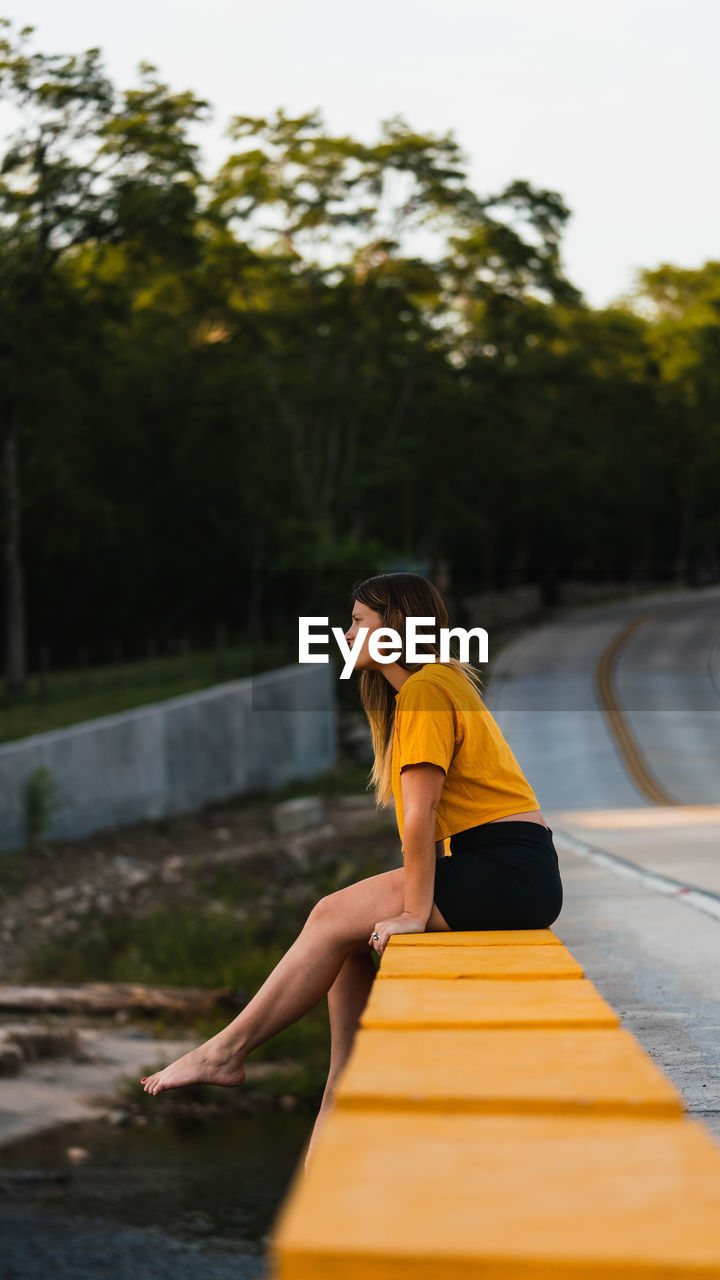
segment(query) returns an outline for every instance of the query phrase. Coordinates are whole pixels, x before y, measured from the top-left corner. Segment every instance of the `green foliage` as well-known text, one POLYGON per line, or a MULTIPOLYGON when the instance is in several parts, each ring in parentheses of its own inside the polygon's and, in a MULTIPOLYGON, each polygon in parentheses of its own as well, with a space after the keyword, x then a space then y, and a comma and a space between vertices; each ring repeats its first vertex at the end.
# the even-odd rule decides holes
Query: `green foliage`
POLYGON ((665 265, 639 274, 634 295, 594 312, 564 274, 560 247, 570 213, 561 194, 517 178, 498 191, 476 192, 455 135, 418 132, 399 115, 383 121, 370 142, 331 133, 319 112, 233 117, 230 155, 216 173, 204 173, 193 131, 209 115, 208 103, 165 84, 155 67, 142 63, 136 86, 122 91, 110 82, 97 49, 67 56, 34 52, 31 28, 16 35, 6 21, 0 38, 0 84, 23 116, 0 162, 0 371, 4 423, 18 443, 23 563, 32 610, 31 645, 51 640, 53 664, 72 662, 79 645, 197 628, 206 644, 213 615, 264 639, 286 637, 299 612, 341 612, 350 581, 405 557, 448 562, 457 591, 568 577, 688 577, 718 561, 720 266, 713 262, 693 272, 665 265))
POLYGON ((58 798, 58 787, 50 769, 44 764, 36 767, 29 776, 25 784, 24 799, 27 845, 34 850, 47 830, 54 810, 61 806, 58 798))
POLYGON ((145 705, 216 685, 222 681, 240 679, 276 668, 291 659, 286 646, 267 644, 262 649, 246 644, 230 645, 223 651, 224 667, 221 673, 217 649, 198 649, 190 655, 164 654, 156 658, 86 667, 80 670, 51 671, 45 690, 41 687, 39 678, 33 677, 24 696, 0 694, 0 742, 6 742, 145 705))
POLYGON ((380 858, 368 848, 367 837, 360 833, 343 839, 343 849, 315 855, 311 868, 299 869, 289 857, 286 863, 275 855, 270 865, 266 854, 234 864, 211 863, 194 872, 179 893, 171 894, 164 905, 142 913, 116 910, 83 921, 82 930, 69 939, 59 935, 39 936, 26 956, 24 982, 52 980, 71 983, 89 981, 129 982, 186 987, 227 988, 244 992, 248 998, 261 984, 300 931, 313 905, 320 897, 385 868, 380 858))
MULTIPOLYGON (((318 853, 305 871, 291 862, 268 862, 268 854, 236 865, 211 863, 196 872, 164 906, 138 913, 120 909, 83 920, 81 930, 69 934, 39 935, 26 952, 21 981, 75 983, 90 981, 145 983, 149 985, 230 989, 242 1005, 252 997, 298 935, 313 905, 320 897, 386 868, 362 833, 343 840, 343 850, 318 853)), ((297 1077, 289 1080, 282 1073, 262 1084, 263 1092, 290 1093, 319 1101, 328 1067, 329 1031, 326 1001, 252 1052, 255 1060, 277 1061, 290 1058, 301 1064, 297 1077)), ((214 1035, 229 1022, 227 1010, 220 1007, 203 1018, 188 1014, 184 1021, 200 1039, 214 1035)), ((184 1020, 178 1015, 154 1017, 152 1024, 157 1035, 176 1035, 184 1020)))
POLYGON ((120 915, 91 921, 72 948, 62 947, 62 955, 56 953, 57 943, 39 944, 32 961, 29 981, 53 971, 58 980, 71 983, 85 981, 91 973, 102 981, 152 983, 177 986, 236 986, 241 972, 243 983, 259 985, 266 975, 266 962, 276 963, 282 953, 268 946, 267 930, 257 929, 252 922, 237 921, 229 910, 205 914, 198 910, 179 907, 170 912, 158 909, 145 916, 120 915))
POLYGON ((370 764, 352 763, 344 760, 338 762, 336 766, 319 776, 302 781, 295 781, 263 793, 267 801, 279 802, 287 798, 305 795, 359 795, 364 791, 370 772, 370 764))

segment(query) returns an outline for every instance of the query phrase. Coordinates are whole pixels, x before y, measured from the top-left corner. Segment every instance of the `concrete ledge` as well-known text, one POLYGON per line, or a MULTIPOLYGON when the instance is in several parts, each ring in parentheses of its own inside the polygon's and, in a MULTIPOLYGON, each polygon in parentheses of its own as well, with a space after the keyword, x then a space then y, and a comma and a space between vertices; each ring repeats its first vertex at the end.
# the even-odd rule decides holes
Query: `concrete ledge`
POLYGON ((360 1022, 361 1027, 403 1028, 407 1027, 452 1028, 475 1027, 578 1027, 582 1026, 615 1027, 621 1025, 618 1016, 590 982, 582 977, 567 981, 539 978, 513 980, 469 977, 456 983, 440 978, 408 978, 375 982, 360 1022))
POLYGON ((622 1028, 527 1029, 514 1027, 498 1029, 408 1029, 402 1030, 361 1029, 356 1035, 352 1056, 336 1088, 335 1107, 482 1112, 538 1112, 659 1116, 679 1116, 686 1110, 681 1095, 632 1036, 622 1028))
POLYGON ((297 1176, 275 1231, 272 1264, 278 1280, 414 1280, 520 1280, 597 1280, 610 1275, 622 1280, 717 1280, 720 1257, 720 1151, 702 1127, 690 1118, 644 1119, 611 1116, 438 1114, 336 1109, 327 1119, 307 1176, 297 1176))
POLYGON ((476 944, 409 942, 410 934, 391 938, 328 1114, 306 1171, 297 1170, 271 1236, 271 1261, 276 1280, 416 1280, 597 1280, 612 1275, 621 1280, 709 1280, 720 1275, 720 1150, 706 1129, 688 1116, 681 1095, 627 1030, 563 945, 487 944, 479 933, 476 944))
POLYGON ((386 948, 378 970, 377 978, 462 978, 483 977, 514 980, 525 979, 581 979, 584 975, 583 969, 563 946, 507 946, 426 948, 386 948))
POLYGON ((543 929, 492 930, 484 931, 443 931, 412 934, 400 934, 392 936, 392 945, 393 951, 406 948, 429 947, 485 946, 548 945, 562 946, 561 940, 548 928, 543 929))

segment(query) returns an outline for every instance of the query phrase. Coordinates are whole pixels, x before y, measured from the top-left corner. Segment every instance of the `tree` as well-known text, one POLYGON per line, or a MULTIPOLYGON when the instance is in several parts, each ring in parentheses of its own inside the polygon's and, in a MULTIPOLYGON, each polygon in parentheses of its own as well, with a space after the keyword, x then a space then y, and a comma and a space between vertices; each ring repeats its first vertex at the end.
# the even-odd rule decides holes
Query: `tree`
POLYGON ((29 429, 37 375, 53 358, 52 342, 38 345, 39 334, 47 334, 49 313, 58 323, 58 309, 64 296, 63 265, 87 245, 130 243, 142 259, 161 248, 167 254, 167 238, 172 233, 174 249, 185 254, 193 241, 199 176, 194 145, 187 139, 188 125, 205 114, 208 105, 189 93, 173 94, 157 78, 153 66, 140 64, 141 86, 119 95, 103 71, 99 49, 91 49, 80 55, 49 55, 28 50, 33 27, 23 27, 15 39, 8 19, 0 20, 0 93, 19 116, 19 127, 9 139, 0 167, 0 365, 5 373, 1 424, 6 516, 4 533, 7 589, 6 632, 6 689, 22 693, 26 684, 25 595, 22 553, 23 484, 22 479, 23 436, 29 429))
POLYGON ((720 486, 720 261, 709 261, 697 269, 682 269, 669 264, 639 272, 625 305, 646 317, 649 349, 654 359, 664 452, 669 464, 666 491, 677 577, 688 582, 708 574, 715 578, 720 570, 720 533, 718 523, 718 493, 720 486))
MULTIPOLYGON (((415 133, 400 116, 382 122, 380 138, 372 144, 326 134, 319 111, 291 119, 281 109, 271 118, 236 116, 229 132, 241 147, 228 158, 214 181, 210 213, 221 229, 231 288, 223 324, 228 337, 251 331, 287 448, 298 503, 291 519, 307 531, 315 527, 314 546, 304 543, 304 555, 320 567, 337 562, 337 547, 377 532, 376 512, 397 504, 399 536, 408 551, 419 533, 433 555, 439 550, 434 515, 424 520, 418 482, 425 477, 414 462, 422 453, 423 431, 435 432, 423 409, 439 376, 453 382, 452 362, 462 364, 481 344, 494 343, 497 358, 510 362, 534 316, 529 304, 538 293, 576 304, 581 297, 562 275, 558 245, 568 212, 557 193, 536 190, 526 182, 515 182, 498 194, 481 199, 468 185, 465 159, 451 131, 443 136, 415 133), (433 233, 438 255, 429 260, 415 252, 419 230, 433 233), (239 248, 235 236, 263 247, 257 255, 239 248), (513 228, 501 219, 503 209, 521 225, 513 228)), ((298 537, 285 539, 292 556, 298 537)))

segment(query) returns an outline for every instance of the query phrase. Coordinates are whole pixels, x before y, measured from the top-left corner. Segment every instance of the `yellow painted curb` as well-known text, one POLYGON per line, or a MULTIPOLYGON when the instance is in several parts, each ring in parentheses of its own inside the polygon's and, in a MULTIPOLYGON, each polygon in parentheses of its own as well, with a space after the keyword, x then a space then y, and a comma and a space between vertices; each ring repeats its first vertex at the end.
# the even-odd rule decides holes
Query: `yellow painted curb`
POLYGON ((425 977, 448 978, 484 977, 510 980, 527 979, 581 979, 585 971, 563 946, 522 946, 392 948, 388 946, 382 957, 377 976, 381 980, 388 978, 421 978, 425 977))
POLYGON ((271 1245, 271 1262, 278 1280, 493 1280, 596 1280, 610 1276, 623 1280, 716 1280, 720 1272, 720 1150, 701 1126, 691 1119, 580 1118, 575 1116, 434 1114, 336 1109, 326 1118, 307 1177, 298 1176, 277 1222, 271 1245))
POLYGON ((621 1025, 618 1016, 589 980, 582 978, 565 981, 541 978, 513 980, 469 977, 455 983, 442 978, 388 978, 383 981, 375 981, 360 1021, 361 1027, 452 1027, 555 1026, 559 1027, 606 1026, 612 1027, 621 1025))
POLYGON ((387 950, 399 948, 456 946, 563 945, 558 937, 549 929, 465 931, 442 931, 411 934, 396 934, 391 936, 387 950))
POLYGON ((543 1112, 678 1116, 686 1110, 679 1092, 630 1033, 622 1028, 545 1029, 508 1028, 422 1029, 386 1030, 362 1027, 356 1034, 351 1057, 335 1088, 334 1101, 336 1108, 378 1108, 478 1112, 543 1112))

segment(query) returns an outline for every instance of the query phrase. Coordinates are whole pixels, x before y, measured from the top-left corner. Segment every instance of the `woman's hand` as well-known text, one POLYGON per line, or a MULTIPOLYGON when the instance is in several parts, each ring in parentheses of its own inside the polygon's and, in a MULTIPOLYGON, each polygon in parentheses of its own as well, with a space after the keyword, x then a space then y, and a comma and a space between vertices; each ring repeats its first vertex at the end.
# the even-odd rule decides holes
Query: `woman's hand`
POLYGON ((426 922, 420 918, 414 916, 409 913, 403 912, 400 916, 384 920, 376 923, 373 932, 379 934, 378 939, 371 935, 369 942, 381 957, 391 935, 398 933, 425 933, 426 922))

